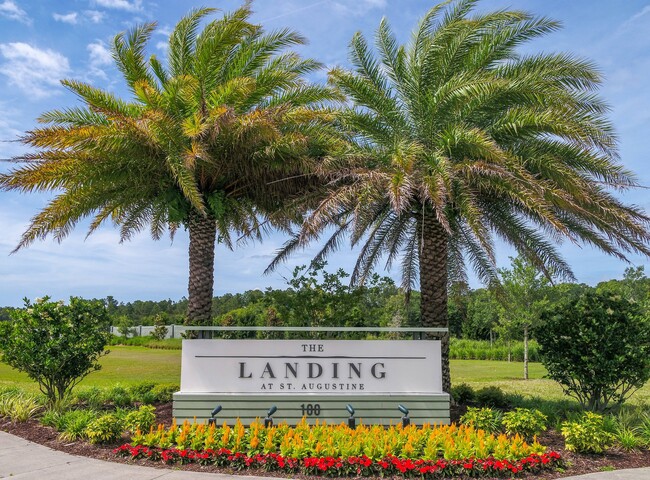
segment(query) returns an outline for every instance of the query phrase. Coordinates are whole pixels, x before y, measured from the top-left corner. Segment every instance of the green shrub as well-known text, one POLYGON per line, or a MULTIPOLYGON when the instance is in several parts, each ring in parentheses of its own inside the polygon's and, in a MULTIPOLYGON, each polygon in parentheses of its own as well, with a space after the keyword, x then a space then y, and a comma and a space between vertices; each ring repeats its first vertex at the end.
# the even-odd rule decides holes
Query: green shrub
POLYGON ((508 412, 503 415, 503 423, 506 433, 510 435, 518 434, 527 439, 531 439, 546 430, 547 426, 547 417, 541 411, 534 409, 517 408, 513 411, 508 412))
POLYGON ((576 399, 586 408, 593 411, 605 411, 618 407, 650 378, 650 322, 642 317, 640 305, 608 291, 586 291, 578 296, 564 298, 551 309, 542 314, 543 323, 536 333, 540 346, 542 358, 549 376, 560 384, 566 394, 576 399))
POLYGON ((48 409, 43 415, 40 420, 41 424, 47 426, 52 427, 58 430, 57 425, 59 424, 61 416, 63 415, 61 411, 54 409, 48 409))
POLYGON ((606 431, 603 416, 590 412, 585 412, 583 416, 576 421, 563 423, 561 430, 565 440, 566 450, 582 453, 603 453, 612 443, 613 439, 613 435, 606 431))
POLYGON ((24 422, 37 415, 43 408, 43 402, 36 396, 19 391, 9 391, 0 395, 0 416, 4 416, 15 422, 24 422))
POLYGON ((499 387, 493 386, 488 386, 476 391, 475 400, 478 406, 485 407, 501 408, 504 409, 510 407, 510 402, 506 395, 499 387))
POLYGON ((122 423, 116 414, 106 414, 92 421, 87 427, 85 433, 90 443, 112 443, 117 441, 122 436, 123 430, 122 423))
POLYGON ((92 410, 71 410, 62 414, 56 423, 56 428, 60 432, 59 439, 66 441, 74 441, 85 437, 88 426, 96 419, 98 415, 96 411, 92 410))
POLYGON ((451 395, 454 400, 457 404, 462 404, 466 405, 472 403, 475 399, 475 392, 473 388, 469 385, 465 383, 460 383, 462 384, 452 386, 451 395))
POLYGON ((69 305, 49 301, 49 296, 32 303, 25 298, 25 309, 11 311, 11 320, 0 322, 0 348, 4 362, 17 369, 24 372, 33 380, 38 382, 40 390, 47 396, 49 403, 53 404, 67 396, 73 387, 91 372, 100 369, 99 358, 106 353, 104 349, 110 335, 107 331, 109 323, 109 319, 102 301, 88 301, 71 296, 69 305))
POLYGON ((98 410, 102 408, 104 404, 104 391, 98 387, 92 386, 93 387, 80 388, 75 391, 75 396, 76 402, 81 404, 87 407, 85 408, 98 410))
POLYGON ((177 384, 172 384, 168 383, 166 384, 158 384, 151 389, 151 394, 155 397, 155 402, 160 403, 167 403, 173 401, 173 393, 180 391, 180 386, 177 384))
POLYGON ((479 408, 469 407, 464 415, 460 417, 461 424, 470 425, 477 429, 483 430, 489 433, 494 433, 500 431, 502 426, 502 419, 501 412, 488 408, 479 408))
POLYGON ((614 437, 615 435, 615 441, 622 449, 629 451, 639 449, 645 445, 645 441, 642 435, 642 429, 639 427, 632 427, 620 425, 615 430, 614 437))
POLYGON ((156 384, 153 382, 143 382, 138 384, 130 386, 128 389, 131 396, 135 401, 142 401, 142 397, 148 394, 154 388, 156 384))
POLYGON ((156 340, 149 336, 138 336, 126 339, 116 335, 112 335, 110 339, 110 345, 118 345, 137 346, 156 349, 180 350, 182 347, 182 338, 177 338, 160 340, 156 340))
POLYGON ((131 406, 133 404, 133 400, 128 390, 123 386, 117 384, 104 392, 104 400, 118 408, 122 408, 131 406))
POLYGON ((155 422, 156 418, 155 407, 148 405, 143 405, 137 410, 132 411, 127 414, 124 420, 124 426, 125 430, 131 432, 133 435, 138 429, 142 432, 148 432, 155 422))

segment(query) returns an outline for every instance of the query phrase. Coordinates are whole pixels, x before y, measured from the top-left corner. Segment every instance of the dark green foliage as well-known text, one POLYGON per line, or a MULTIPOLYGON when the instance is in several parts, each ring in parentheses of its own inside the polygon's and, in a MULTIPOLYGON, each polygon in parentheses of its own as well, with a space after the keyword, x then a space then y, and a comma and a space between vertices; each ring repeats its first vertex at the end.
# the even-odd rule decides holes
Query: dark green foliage
POLYGON ((132 405, 133 401, 131 394, 128 389, 118 384, 117 384, 104 392, 104 401, 113 405, 114 407, 121 408, 127 407, 132 405))
POLYGON ((465 383, 460 383, 462 384, 452 386, 451 395, 453 399, 457 404, 461 404, 466 405, 474 402, 475 398, 475 392, 473 388, 469 385, 465 383))
POLYGON ((92 410, 70 410, 63 413, 56 419, 54 426, 60 433, 60 439, 66 441, 75 441, 86 436, 86 431, 89 424, 97 419, 98 413, 92 410))
POLYGON ((636 390, 644 385, 650 377, 650 324, 647 318, 642 318, 640 304, 629 301, 619 295, 606 290, 601 292, 587 291, 575 297, 559 302, 542 316, 544 324, 536 333, 543 362, 548 371, 549 377, 559 382, 566 394, 578 400, 585 408, 595 411, 604 411, 618 407, 636 390))
POLYGON ((494 386, 490 386, 477 390, 476 393, 475 400, 477 405, 481 407, 488 407, 505 409, 509 407, 511 402, 503 391, 498 387, 494 386))
MULTIPOLYGON (((129 391, 132 398, 136 401, 142 401, 143 397, 151 393, 151 390, 157 385, 152 382, 143 382, 138 384, 130 386, 129 391)), ((150 403, 148 402, 143 402, 144 403, 150 403)))
POLYGON ((76 403, 78 403, 90 409, 101 409, 104 404, 104 394, 103 390, 98 387, 94 386, 92 387, 82 388, 75 390, 76 403))
MULTIPOLYGON (((413 325, 417 310, 417 305, 406 305, 404 296, 390 278, 373 275, 364 286, 351 287, 347 285, 348 274, 341 269, 332 273, 325 270, 326 263, 314 263, 310 267, 304 266, 295 268, 292 276, 287 282, 289 288, 282 290, 269 289, 265 292, 248 292, 249 302, 225 313, 216 319, 215 324, 222 326, 316 326, 326 327, 347 326, 353 327, 376 326, 402 326, 413 325)), ((222 338, 293 338, 291 333, 277 332, 224 332, 219 334, 222 338)), ((366 333, 337 333, 333 335, 348 338, 366 338, 366 333)))
POLYGON ((47 397, 51 405, 65 398, 71 389, 89 373, 100 369, 99 358, 108 352, 104 350, 110 336, 108 332, 109 320, 104 305, 97 301, 87 301, 71 296, 69 305, 49 301, 49 296, 32 303, 25 298, 25 308, 12 312, 12 320, 0 323, 0 346, 3 361, 15 368, 22 371, 39 384, 39 388, 47 397))
POLYGON ((486 289, 479 289, 469 292, 467 304, 467 319, 462 326, 462 338, 478 340, 485 340, 489 339, 491 334, 498 322, 498 304, 494 296, 486 289))

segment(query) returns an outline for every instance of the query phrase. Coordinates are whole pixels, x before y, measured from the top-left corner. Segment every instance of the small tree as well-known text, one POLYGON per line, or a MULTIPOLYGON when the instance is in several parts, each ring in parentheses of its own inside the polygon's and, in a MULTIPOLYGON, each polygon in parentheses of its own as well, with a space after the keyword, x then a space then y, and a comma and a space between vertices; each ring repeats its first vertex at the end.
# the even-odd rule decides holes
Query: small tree
POLYGON ((161 314, 157 314, 154 318, 154 329, 150 333, 151 337, 156 340, 164 340, 168 333, 168 328, 164 318, 161 314))
POLYGON ((499 312, 500 332, 509 341, 519 332, 523 333, 524 349, 524 379, 528 380, 528 343, 531 329, 536 325, 543 310, 547 304, 545 289, 549 281, 529 262, 522 258, 511 258, 512 270, 499 269, 499 273, 502 283, 502 288, 500 293, 497 297, 501 305, 499 312))
POLYGON ((635 391, 643 386, 650 378, 650 322, 641 316, 639 304, 631 302, 619 295, 607 291, 596 292, 591 290, 557 303, 550 309, 542 314, 542 324, 536 333, 542 359, 550 377, 560 383, 566 394, 577 399, 587 409, 595 411, 605 411, 619 406, 635 391))
POLYGON ((25 308, 12 312, 10 321, 0 323, 0 346, 3 361, 15 368, 26 373, 32 380, 38 382, 40 390, 47 396, 49 403, 53 404, 65 398, 72 388, 91 372, 101 369, 98 359, 109 352, 104 350, 110 336, 108 329, 110 321, 102 301, 87 301, 79 298, 71 297, 67 306, 62 302, 51 302, 46 296, 32 304, 25 298, 25 308))
POLYGON ((118 332, 123 338, 128 339, 130 335, 132 337, 136 336, 137 331, 134 327, 134 323, 130 316, 123 315, 116 319, 116 324, 118 332))

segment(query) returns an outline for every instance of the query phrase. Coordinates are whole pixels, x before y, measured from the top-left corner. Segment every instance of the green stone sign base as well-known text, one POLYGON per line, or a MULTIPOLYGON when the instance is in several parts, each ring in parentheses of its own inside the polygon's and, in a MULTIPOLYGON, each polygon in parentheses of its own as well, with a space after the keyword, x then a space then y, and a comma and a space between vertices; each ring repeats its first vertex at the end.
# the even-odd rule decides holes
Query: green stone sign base
POLYGON ((225 422, 231 425, 239 418, 244 425, 248 425, 257 418, 263 419, 271 406, 275 405, 279 408, 273 416, 274 423, 286 422, 291 425, 299 423, 304 416, 310 424, 325 421, 330 424, 337 424, 348 421, 349 415, 345 405, 350 404, 354 407, 357 424, 376 425, 388 425, 401 423, 402 413, 397 409, 399 403, 409 408, 409 415, 412 424, 450 424, 450 398, 448 394, 408 394, 330 395, 308 394, 299 395, 251 394, 186 393, 178 392, 173 395, 173 414, 179 423, 185 420, 203 422, 210 418, 210 412, 218 405, 222 405, 222 411, 216 416, 217 424, 221 425, 225 422))

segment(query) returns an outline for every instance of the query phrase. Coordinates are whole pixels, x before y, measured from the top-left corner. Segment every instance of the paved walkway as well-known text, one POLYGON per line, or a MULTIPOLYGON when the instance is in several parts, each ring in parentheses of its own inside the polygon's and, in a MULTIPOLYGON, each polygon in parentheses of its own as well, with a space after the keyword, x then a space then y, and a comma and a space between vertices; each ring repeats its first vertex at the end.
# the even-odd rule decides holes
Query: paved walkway
MULTIPOLYGON (((276 478, 263 479, 265 477, 239 476, 191 472, 135 466, 102 461, 90 458, 66 454, 0 431, 0 478, 6 478, 26 480, 119 480, 125 479, 137 480, 280 480, 276 478)), ((650 468, 597 473, 581 476, 566 477, 566 480, 650 480, 650 468)))

